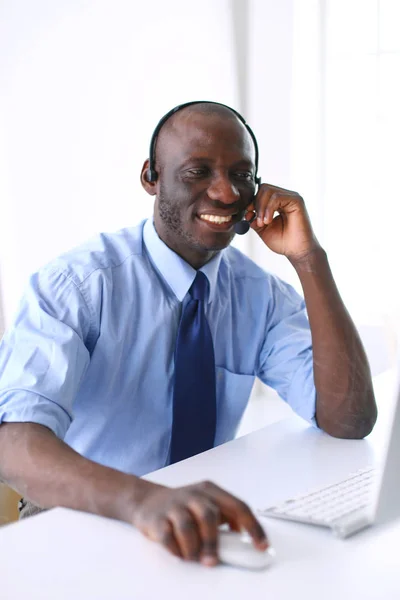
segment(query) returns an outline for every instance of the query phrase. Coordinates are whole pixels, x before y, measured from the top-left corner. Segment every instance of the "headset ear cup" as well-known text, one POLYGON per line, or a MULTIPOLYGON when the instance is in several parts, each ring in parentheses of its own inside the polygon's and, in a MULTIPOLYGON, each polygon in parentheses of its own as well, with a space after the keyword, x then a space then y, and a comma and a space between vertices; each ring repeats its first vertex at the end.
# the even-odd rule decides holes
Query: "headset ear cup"
POLYGON ((152 169, 148 169, 147 174, 147 181, 151 183, 156 181, 157 179, 157 173, 152 169))

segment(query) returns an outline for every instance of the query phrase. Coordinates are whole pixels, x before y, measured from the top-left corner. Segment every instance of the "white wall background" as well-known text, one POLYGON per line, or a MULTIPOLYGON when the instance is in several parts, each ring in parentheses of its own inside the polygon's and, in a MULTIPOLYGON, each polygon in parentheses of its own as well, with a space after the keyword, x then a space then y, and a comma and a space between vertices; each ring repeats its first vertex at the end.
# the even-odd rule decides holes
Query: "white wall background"
POLYGON ((160 117, 175 104, 194 99, 209 98, 236 106, 238 94, 234 60, 231 7, 228 0, 203 0, 200 8, 182 0, 137 3, 130 0, 46 1, 15 0, 0 3, 0 94, 0 160, 1 182, 0 246, 5 318, 9 320, 29 273, 54 256, 101 230, 112 230, 135 223, 152 212, 152 202, 139 183, 140 168, 147 155, 151 133, 160 117))
POLYGON ((398 319, 400 315, 398 274, 400 201, 398 178, 400 163, 400 2, 396 0, 327 0, 325 93, 326 105, 325 219, 326 243, 331 249, 331 260, 338 274, 338 281, 349 307, 365 322, 380 319, 398 319))
MULTIPOLYGON (((113 230, 136 222, 151 213, 152 203, 139 184, 140 167, 147 156, 150 135, 160 116, 175 104, 198 98, 215 99, 242 110, 258 136, 262 180, 298 190, 304 196, 318 237, 326 248, 343 297, 358 325, 384 327, 389 337, 400 317, 397 277, 399 202, 397 175, 399 162, 400 116, 400 17, 398 0, 203 0, 201 4, 175 0, 137 3, 130 0, 4 0, 0 4, 0 272, 3 322, 9 323, 29 273, 48 260, 100 230, 113 230)), ((298 286, 293 270, 284 258, 273 255, 251 234, 237 243, 263 265, 298 286)))

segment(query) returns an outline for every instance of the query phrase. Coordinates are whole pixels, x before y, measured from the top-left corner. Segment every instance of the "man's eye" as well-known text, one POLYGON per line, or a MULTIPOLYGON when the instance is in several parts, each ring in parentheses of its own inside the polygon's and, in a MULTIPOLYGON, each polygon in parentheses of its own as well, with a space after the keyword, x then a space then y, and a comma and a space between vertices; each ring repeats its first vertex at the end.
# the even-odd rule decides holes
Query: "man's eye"
POLYGON ((199 168, 197 169, 190 169, 186 172, 190 175, 197 176, 202 176, 206 174, 206 169, 199 168))
POLYGON ((251 181, 254 178, 252 173, 248 172, 237 172, 235 175, 240 178, 243 179, 251 181))

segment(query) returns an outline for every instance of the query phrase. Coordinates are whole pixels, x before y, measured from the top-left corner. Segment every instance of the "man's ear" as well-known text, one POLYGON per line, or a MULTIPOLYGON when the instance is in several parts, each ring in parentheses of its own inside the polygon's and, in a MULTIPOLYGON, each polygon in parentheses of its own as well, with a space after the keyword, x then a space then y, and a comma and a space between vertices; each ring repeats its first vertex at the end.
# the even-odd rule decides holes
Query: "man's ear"
POLYGON ((156 195, 157 191, 156 192, 157 181, 153 182, 149 181, 149 159, 146 159, 143 165, 140 178, 141 180, 141 184, 148 194, 152 195, 156 195))

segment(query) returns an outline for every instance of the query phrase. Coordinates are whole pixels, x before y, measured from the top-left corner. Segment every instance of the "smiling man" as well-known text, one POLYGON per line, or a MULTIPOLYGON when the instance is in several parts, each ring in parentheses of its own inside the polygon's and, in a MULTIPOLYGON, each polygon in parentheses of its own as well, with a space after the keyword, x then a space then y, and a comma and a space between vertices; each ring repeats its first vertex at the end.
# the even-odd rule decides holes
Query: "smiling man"
POLYGON ((24 513, 60 505, 127 521, 180 557, 213 566, 217 561, 217 533, 220 522, 247 529, 260 551, 269 544, 260 525, 244 503, 208 481, 173 490, 138 478, 142 475, 234 438, 256 377, 273 387, 300 416, 334 436, 359 439, 370 432, 377 416, 369 368, 361 342, 334 283, 326 255, 314 235, 303 200, 297 193, 267 184, 256 187, 257 149, 251 132, 235 112, 221 105, 201 102, 177 108, 162 120, 141 173, 142 187, 155 198, 154 218, 114 234, 104 234, 53 262, 33 276, 14 324, 3 338, 0 355, 0 478, 24 495, 24 513), (242 217, 249 221, 254 213, 258 216, 250 225, 270 250, 286 256, 298 274, 304 293, 304 301, 288 284, 267 273, 229 244, 242 217))

